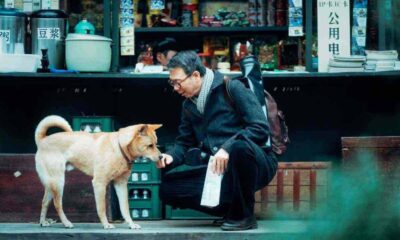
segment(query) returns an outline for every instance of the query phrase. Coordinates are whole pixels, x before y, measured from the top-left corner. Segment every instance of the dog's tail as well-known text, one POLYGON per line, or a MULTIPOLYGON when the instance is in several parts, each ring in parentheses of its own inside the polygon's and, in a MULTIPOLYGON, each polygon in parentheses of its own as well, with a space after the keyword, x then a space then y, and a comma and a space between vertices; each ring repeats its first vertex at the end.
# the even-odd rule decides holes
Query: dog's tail
POLYGON ((37 146, 40 141, 40 140, 46 137, 47 130, 52 127, 58 127, 62 129, 67 132, 71 132, 73 131, 69 123, 63 118, 59 116, 53 115, 52 115, 43 119, 38 125, 35 132, 35 141, 37 146))

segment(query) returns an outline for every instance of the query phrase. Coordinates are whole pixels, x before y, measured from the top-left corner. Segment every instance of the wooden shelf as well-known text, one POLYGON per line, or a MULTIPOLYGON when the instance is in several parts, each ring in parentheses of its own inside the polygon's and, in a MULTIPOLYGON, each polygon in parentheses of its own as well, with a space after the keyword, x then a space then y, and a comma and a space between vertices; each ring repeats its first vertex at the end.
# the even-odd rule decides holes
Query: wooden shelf
POLYGON ((150 33, 148 34, 155 33, 174 33, 178 34, 197 33, 201 34, 208 33, 254 33, 279 32, 287 32, 289 28, 285 26, 283 27, 271 26, 273 27, 264 26, 266 27, 165 27, 143 28, 135 28, 135 33, 150 33))
MULTIPOLYGON (((135 73, 131 74, 123 73, 63 73, 59 74, 53 73, 0 73, 0 80, 3 81, 8 79, 6 78, 50 78, 81 79, 122 79, 126 78, 133 79, 167 79, 169 75, 166 73, 149 73, 143 74, 135 73)), ((358 77, 380 77, 391 76, 400 77, 400 71, 386 71, 384 72, 363 72, 341 73, 330 73, 308 72, 263 72, 263 77, 269 77, 286 78, 291 77, 295 78, 299 77, 316 78, 330 78, 343 77, 347 78, 358 77)), ((239 73, 235 72, 226 74, 226 75, 231 76, 239 76, 239 73)))
MULTIPOLYGON (((123 85, 128 86, 139 86, 149 88, 157 86, 168 87, 167 81, 168 77, 168 73, 144 74, 106 73, 82 73, 74 74, 70 73, 66 74, 38 73, 0 73, 0 86, 6 85, 10 86, 15 85, 21 86, 34 85, 72 85, 109 86, 123 85)), ((276 85, 327 85, 340 85, 354 83, 368 82, 376 84, 395 84, 400 83, 400 71, 390 71, 388 72, 370 72, 348 73, 319 73, 315 72, 295 73, 287 73, 283 72, 279 73, 274 72, 262 74, 265 82, 276 85)), ((241 75, 238 73, 226 75, 234 77, 241 75)))

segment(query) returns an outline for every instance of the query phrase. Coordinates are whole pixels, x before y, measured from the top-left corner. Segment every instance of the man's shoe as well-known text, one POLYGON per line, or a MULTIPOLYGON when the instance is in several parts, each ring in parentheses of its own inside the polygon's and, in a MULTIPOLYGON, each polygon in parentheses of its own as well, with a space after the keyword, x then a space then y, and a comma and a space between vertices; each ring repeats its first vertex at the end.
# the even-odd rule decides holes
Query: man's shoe
POLYGON ((241 220, 232 220, 228 219, 221 225, 221 229, 225 231, 237 231, 244 230, 255 229, 258 227, 257 224, 256 218, 254 216, 250 216, 252 217, 245 218, 241 220))
POLYGON ((223 218, 217 219, 216 219, 212 222, 212 226, 221 226, 226 220, 226 219, 224 216, 223 218))

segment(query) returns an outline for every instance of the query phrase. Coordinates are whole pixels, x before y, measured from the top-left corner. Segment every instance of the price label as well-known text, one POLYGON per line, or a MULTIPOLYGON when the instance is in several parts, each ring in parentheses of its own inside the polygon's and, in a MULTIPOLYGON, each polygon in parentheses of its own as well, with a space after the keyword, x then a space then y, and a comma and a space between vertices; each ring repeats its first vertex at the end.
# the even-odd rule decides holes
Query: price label
POLYGON ((8 45, 10 42, 10 30, 0 30, 0 38, 4 39, 2 40, 5 41, 8 45))

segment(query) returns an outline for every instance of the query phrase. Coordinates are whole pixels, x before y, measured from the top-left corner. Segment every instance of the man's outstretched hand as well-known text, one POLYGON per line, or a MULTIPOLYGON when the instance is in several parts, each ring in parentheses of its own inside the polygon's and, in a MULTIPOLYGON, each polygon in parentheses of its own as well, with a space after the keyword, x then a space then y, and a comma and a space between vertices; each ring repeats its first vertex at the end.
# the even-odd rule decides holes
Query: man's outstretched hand
POLYGON ((159 168, 165 168, 165 167, 173 162, 173 159, 171 155, 165 154, 164 153, 160 155, 162 155, 162 158, 158 161, 156 163, 156 167, 159 168))

